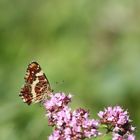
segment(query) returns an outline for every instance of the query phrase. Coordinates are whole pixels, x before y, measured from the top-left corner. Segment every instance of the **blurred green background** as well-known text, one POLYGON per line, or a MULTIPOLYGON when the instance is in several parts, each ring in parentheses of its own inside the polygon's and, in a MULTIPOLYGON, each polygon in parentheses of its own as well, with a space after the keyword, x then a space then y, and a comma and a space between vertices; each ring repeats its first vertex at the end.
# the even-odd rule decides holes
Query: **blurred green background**
MULTIPOLYGON (((0 0, 0 140, 28 140, 47 140, 52 131, 50 127, 47 126, 47 120, 45 117, 45 112, 41 106, 37 104, 28 106, 22 102, 18 95, 21 87, 24 83, 24 77, 27 66, 31 61, 35 60, 40 64, 47 76, 55 92, 62 91, 66 93, 70 93, 74 95, 71 105, 72 109, 82 107, 86 109, 90 109, 91 116, 97 118, 97 112, 107 106, 120 105, 129 111, 134 126, 136 126, 136 139, 140 139, 140 82, 140 0, 131 0, 106 0, 58 0, 26 0, 20 1, 0 0)), ((105 138, 109 140, 110 138, 105 138)))

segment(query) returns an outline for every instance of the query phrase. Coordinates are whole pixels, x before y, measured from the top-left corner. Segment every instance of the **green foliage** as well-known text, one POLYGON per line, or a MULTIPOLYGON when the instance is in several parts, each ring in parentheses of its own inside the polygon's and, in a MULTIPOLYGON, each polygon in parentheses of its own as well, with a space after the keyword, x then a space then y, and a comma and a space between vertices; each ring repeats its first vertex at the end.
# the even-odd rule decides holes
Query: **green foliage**
POLYGON ((129 111, 134 124, 137 128, 137 139, 140 139, 139 129, 140 125, 139 118, 140 111, 139 108, 140 104, 139 100, 140 96, 140 40, 140 27, 139 29, 140 21, 139 15, 140 9, 140 5, 139 1, 126 0, 112 1, 94 0, 96 1, 86 0, 71 1, 61 0, 43 0, 39 1, 35 0, 27 1, 29 0, 19 1, 1 0, 0 3, 0 73, 0 139, 5 140, 9 139, 14 140, 46 140, 51 133, 51 129, 47 125, 47 120, 44 116, 45 112, 39 105, 28 106, 22 103, 22 100, 17 96, 24 81, 24 76, 27 65, 33 60, 39 62, 47 76, 55 92, 59 91, 63 91, 74 95, 73 99, 72 108, 82 107, 90 110, 92 116, 97 117, 96 113, 105 107, 111 105, 121 105, 129 111), (61 80, 65 82, 61 84, 56 84, 56 82, 61 83, 61 80))

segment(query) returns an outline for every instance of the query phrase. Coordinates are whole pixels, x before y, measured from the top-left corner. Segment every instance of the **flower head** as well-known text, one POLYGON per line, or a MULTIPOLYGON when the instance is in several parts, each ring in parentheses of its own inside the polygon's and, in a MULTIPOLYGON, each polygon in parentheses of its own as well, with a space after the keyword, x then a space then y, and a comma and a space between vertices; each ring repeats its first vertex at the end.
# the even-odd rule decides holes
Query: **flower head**
POLYGON ((89 112, 81 108, 77 109, 76 110, 72 112, 70 107, 68 107, 68 104, 71 100, 71 95, 68 95, 68 96, 63 93, 57 93, 55 94, 50 96, 50 98, 44 102, 44 108, 45 106, 47 113, 45 114, 49 117, 48 118, 49 125, 54 126, 55 129, 51 136, 50 135, 49 140, 65 140, 63 139, 70 140, 79 140, 92 137, 92 136, 95 137, 99 135, 100 134, 98 131, 98 125, 99 125, 98 121, 97 121, 93 119, 89 119, 89 112))
POLYGON ((116 133, 113 133, 113 139, 111 140, 135 140, 135 136, 132 134, 126 134, 122 136, 116 133))
POLYGON ((116 106, 114 107, 109 107, 103 111, 100 111, 98 114, 98 115, 100 118, 100 123, 106 125, 107 127, 107 132, 113 132, 113 140, 132 140, 130 139, 134 140, 136 138, 132 135, 132 131, 133 132, 135 128, 133 126, 132 128, 131 122, 132 122, 129 118, 128 112, 123 110, 120 106, 116 106))

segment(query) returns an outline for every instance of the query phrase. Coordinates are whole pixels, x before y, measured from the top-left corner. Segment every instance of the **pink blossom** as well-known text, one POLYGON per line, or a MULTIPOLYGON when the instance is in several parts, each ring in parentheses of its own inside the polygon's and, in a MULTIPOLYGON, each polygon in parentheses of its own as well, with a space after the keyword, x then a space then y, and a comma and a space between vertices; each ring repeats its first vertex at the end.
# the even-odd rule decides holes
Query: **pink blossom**
POLYGON ((133 126, 132 128, 131 122, 132 122, 129 118, 128 112, 123 110, 120 106, 116 106, 114 107, 109 107, 105 109, 103 110, 105 111, 100 111, 98 114, 98 115, 100 118, 100 123, 103 124, 107 126, 107 133, 110 132, 114 133, 113 134, 113 140, 133 140, 136 138, 132 135, 132 131, 133 132, 135 128, 133 126))
POLYGON ((92 137, 96 137, 100 134, 98 131, 98 125, 99 125, 98 121, 97 121, 93 119, 89 119, 89 112, 81 108, 77 109, 76 110, 72 112, 70 107, 68 107, 68 104, 71 100, 71 95, 68 95, 68 96, 63 93, 57 93, 55 94, 50 96, 50 98, 44 102, 44 106, 46 110, 46 115, 48 118, 49 125, 54 126, 55 129, 51 136, 50 135, 49 140, 79 140, 92 137))

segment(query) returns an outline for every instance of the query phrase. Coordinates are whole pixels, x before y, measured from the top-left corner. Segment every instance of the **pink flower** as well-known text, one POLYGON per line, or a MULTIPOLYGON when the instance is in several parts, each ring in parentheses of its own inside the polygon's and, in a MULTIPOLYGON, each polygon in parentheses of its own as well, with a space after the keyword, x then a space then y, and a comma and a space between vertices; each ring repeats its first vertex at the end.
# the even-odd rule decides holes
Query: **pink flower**
POLYGON ((114 107, 109 107, 106 109, 103 110, 105 111, 100 111, 98 114, 98 115, 100 118, 100 123, 106 125, 107 127, 107 133, 109 132, 113 132, 113 140, 134 140, 135 138, 131 133, 133 132, 135 128, 131 126, 131 120, 129 118, 128 112, 123 110, 120 106, 116 106, 114 107))
POLYGON ((63 93, 56 93, 55 95, 51 95, 49 99, 44 102, 44 107, 45 107, 47 112, 46 115, 48 118, 49 125, 54 126, 55 128, 54 132, 52 134, 49 138, 49 140, 79 140, 87 138, 94 137, 98 136, 100 134, 98 131, 98 125, 99 125, 98 121, 89 119, 89 112, 88 112, 81 108, 76 110, 72 112, 71 110, 72 109, 68 107, 68 104, 71 100, 71 95, 68 95, 68 96, 63 93))
POLYGON ((132 121, 129 118, 128 112, 123 110, 120 106, 110 107, 104 109, 104 111, 99 111, 98 115, 100 119, 99 121, 92 119, 88 118, 90 117, 89 112, 81 108, 77 109, 73 111, 71 109, 68 105, 71 101, 71 95, 66 95, 63 93, 54 93, 56 94, 51 94, 49 98, 45 101, 44 102, 44 106, 46 110, 46 115, 48 118, 48 122, 50 126, 54 127, 54 129, 53 133, 49 136, 49 140, 80 140, 93 137, 96 137, 102 134, 97 130, 99 129, 99 125, 106 125, 107 133, 111 132, 113 137, 112 140, 135 140, 135 136, 132 134, 135 129, 131 124, 132 121))
POLYGON ((116 133, 113 133, 113 139, 111 140, 135 140, 135 136, 132 134, 126 134, 123 136, 120 135, 116 133))

